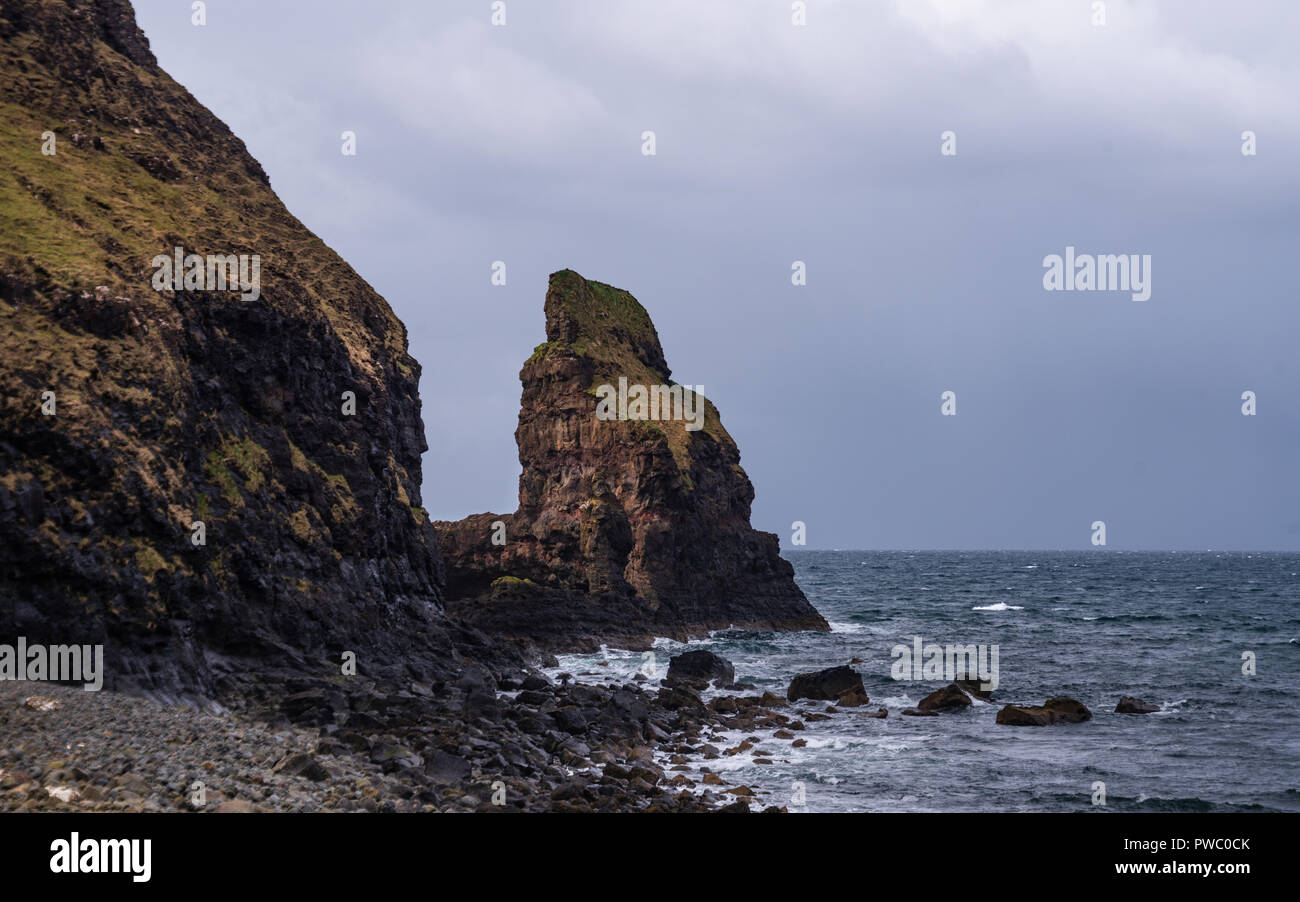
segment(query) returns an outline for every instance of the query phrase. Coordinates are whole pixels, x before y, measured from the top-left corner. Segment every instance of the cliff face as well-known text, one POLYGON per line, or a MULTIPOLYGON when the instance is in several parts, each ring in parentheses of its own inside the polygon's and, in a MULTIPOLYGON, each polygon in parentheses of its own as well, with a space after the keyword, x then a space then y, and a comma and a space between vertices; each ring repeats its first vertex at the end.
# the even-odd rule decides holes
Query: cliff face
MULTIPOLYGON (((725 627, 786 630, 829 629, 794 582, 792 566, 779 556, 777 537, 752 529, 748 520, 754 489, 739 463, 739 453, 713 405, 686 388, 681 395, 688 415, 697 401, 703 413, 695 430, 689 416, 670 418, 660 402, 659 419, 599 419, 604 386, 649 386, 671 386, 671 375, 656 331, 646 311, 630 294, 565 270, 551 276, 545 304, 547 337, 521 369, 522 405, 516 436, 522 466, 519 509, 510 515, 480 514, 454 523, 436 522, 447 567, 448 610, 489 633, 554 650, 591 649, 603 642, 644 648, 655 635, 683 639, 725 627)), ((671 412, 682 410, 674 397, 671 412)))
POLYGON ((208 696, 233 688, 248 671, 293 673, 322 664, 337 667, 342 651, 356 652, 361 673, 432 676, 458 669, 457 645, 478 641, 449 623, 441 609, 442 570, 435 537, 420 500, 420 454, 425 447, 417 393, 419 366, 407 355, 405 330, 383 299, 282 206, 262 169, 228 128, 160 70, 125 1, 7 0, 0 14, 0 139, 4 146, 0 189, 0 642, 104 643, 109 685, 208 696), (260 290, 241 294, 200 279, 193 286, 155 290, 156 255, 172 255, 178 246, 187 254, 242 255, 259 257, 260 290), (344 392, 355 394, 355 413, 346 414, 344 392))

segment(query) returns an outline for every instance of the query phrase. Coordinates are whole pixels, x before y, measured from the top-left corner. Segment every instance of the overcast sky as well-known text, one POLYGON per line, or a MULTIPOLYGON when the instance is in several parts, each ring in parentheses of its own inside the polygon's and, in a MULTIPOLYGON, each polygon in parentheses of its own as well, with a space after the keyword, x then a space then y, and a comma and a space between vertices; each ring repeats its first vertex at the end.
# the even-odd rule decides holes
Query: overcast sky
POLYGON ((409 327, 411 352, 423 364, 424 504, 437 519, 516 508, 519 467, 514 439, 521 363, 543 339, 546 275, 564 267, 631 291, 652 314, 676 381, 703 385, 739 446, 756 493, 753 522, 790 542, 792 521, 806 522, 808 548, 1089 548, 1093 521, 1104 520, 1110 549, 1300 549, 1300 353, 1295 266, 1300 253, 1300 3, 1108 1, 1099 27, 1091 0, 807 2, 807 25, 795 26, 790 1, 506 2, 506 26, 491 25, 491 2, 210 2, 201 28, 184 0, 135 0, 139 19, 162 66, 243 138, 287 206, 380 292, 409 327), (1135 303, 1128 292, 1046 292, 1043 259, 1070 246, 1080 254, 1151 254, 1151 299, 1135 303), (940 415, 942 392, 956 393, 957 416, 940 415), (1242 392, 1256 392, 1258 415, 1242 416, 1242 392), (357 133, 356 157, 341 154, 343 130, 357 133), (791 285, 793 261, 807 263, 807 285, 791 285), (495 260, 507 263, 505 287, 489 283, 495 260), (642 155, 643 131, 655 131, 656 155, 642 155), (940 153, 946 130, 956 132, 956 155, 940 153), (1256 155, 1241 153, 1246 130, 1256 133, 1256 155))

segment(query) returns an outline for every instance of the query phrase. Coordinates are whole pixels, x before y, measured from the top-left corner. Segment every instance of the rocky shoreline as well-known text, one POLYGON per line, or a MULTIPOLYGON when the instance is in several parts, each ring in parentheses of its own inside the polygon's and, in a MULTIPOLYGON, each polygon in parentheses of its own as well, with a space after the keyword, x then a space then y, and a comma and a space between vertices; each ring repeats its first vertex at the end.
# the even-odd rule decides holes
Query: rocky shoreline
POLYGON ((637 684, 555 684, 533 673, 497 682, 483 669, 469 668, 453 685, 411 683, 397 691, 359 678, 346 682, 301 680, 267 689, 262 699, 248 699, 233 711, 204 711, 111 692, 92 693, 53 684, 0 682, 0 728, 8 738, 0 754, 0 810, 183 811, 241 812, 272 811, 466 812, 479 811, 750 811, 748 789, 700 786, 656 763, 656 757, 689 751, 702 729, 727 718, 698 703, 698 695, 685 687, 656 695, 637 684), (196 781, 203 783, 204 804, 195 804, 196 781))
MULTIPOLYGON (((398 689, 360 677, 266 683, 231 709, 202 710, 113 692, 92 692, 46 683, 0 682, 0 728, 8 738, 0 754, 0 810, 299 812, 784 812, 786 799, 772 799, 709 768, 708 762, 745 754, 757 765, 780 761, 784 747, 800 748, 807 725, 839 715, 874 718, 889 716, 884 708, 871 708, 859 674, 850 665, 794 675, 785 698, 736 681, 729 661, 697 649, 672 658, 665 679, 604 677, 595 669, 553 680, 534 670, 497 678, 471 665, 454 682, 409 682, 398 689)), ((1088 709, 1072 699, 1051 699, 1044 707, 1005 705, 997 723, 1030 726, 1090 720, 1088 709)), ((938 716, 992 699, 975 685, 955 683, 930 693, 904 715, 938 716)), ((1125 709, 1141 700, 1124 698, 1125 709)))

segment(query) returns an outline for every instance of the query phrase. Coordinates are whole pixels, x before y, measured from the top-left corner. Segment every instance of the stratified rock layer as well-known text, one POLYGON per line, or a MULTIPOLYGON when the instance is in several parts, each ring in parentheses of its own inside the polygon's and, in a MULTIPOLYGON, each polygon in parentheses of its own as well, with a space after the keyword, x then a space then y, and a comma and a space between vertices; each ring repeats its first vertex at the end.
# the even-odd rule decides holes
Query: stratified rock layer
POLYGON ((773 630, 825 630, 829 628, 794 582, 792 565, 780 557, 777 537, 749 526, 753 487, 739 463, 739 453, 713 405, 700 397, 705 413, 703 428, 692 432, 684 419, 628 420, 597 419, 597 388, 602 385, 671 385, 671 374, 650 316, 629 293, 564 270, 551 275, 545 305, 547 337, 521 369, 522 407, 516 435, 522 467, 519 510, 510 515, 479 514, 457 522, 436 522, 447 567, 449 611, 492 634, 554 650, 592 649, 603 642, 644 648, 655 635, 683 639, 725 627, 773 630))
POLYGON ((260 166, 228 128, 159 68, 125 1, 7 0, 0 14, 0 144, 0 342, 0 642, 105 644, 107 685, 211 697, 244 680, 333 666, 351 650, 362 673, 433 677, 459 669, 457 646, 483 639, 450 624, 440 608, 442 572, 435 535, 420 504, 420 455, 425 446, 417 393, 420 368, 407 354, 406 331, 381 297, 283 207, 260 166), (256 301, 227 290, 154 290, 152 259, 179 246, 187 253, 259 255, 261 288, 256 301), (343 392, 355 392, 355 415, 345 415, 343 392), (42 413, 44 392, 54 392, 54 416, 42 413), (196 521, 204 524, 206 544, 194 544, 196 521))

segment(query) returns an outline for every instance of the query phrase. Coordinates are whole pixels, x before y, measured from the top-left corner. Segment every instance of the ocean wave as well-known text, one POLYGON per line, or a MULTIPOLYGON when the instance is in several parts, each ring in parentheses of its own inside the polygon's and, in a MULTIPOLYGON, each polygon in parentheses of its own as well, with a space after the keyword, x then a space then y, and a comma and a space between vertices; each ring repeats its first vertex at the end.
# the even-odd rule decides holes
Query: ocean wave
POLYGON ((1024 610, 1023 606, 1019 606, 1009 605, 1004 602, 999 602, 989 605, 972 607, 972 611, 991 611, 1024 610))
POLYGON ((858 633, 866 631, 867 627, 865 624, 841 621, 828 621, 832 633, 858 633))

